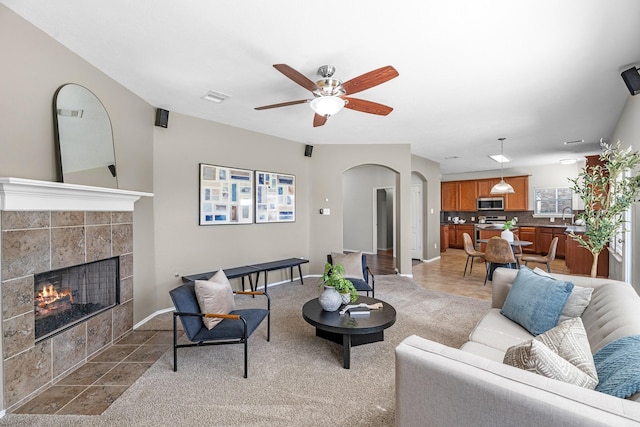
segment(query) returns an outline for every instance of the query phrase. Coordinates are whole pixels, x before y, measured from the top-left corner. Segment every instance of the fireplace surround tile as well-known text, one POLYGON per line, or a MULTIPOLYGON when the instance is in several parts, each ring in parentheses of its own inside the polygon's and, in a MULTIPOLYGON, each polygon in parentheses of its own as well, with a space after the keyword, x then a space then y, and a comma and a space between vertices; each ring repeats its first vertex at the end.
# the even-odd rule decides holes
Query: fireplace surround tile
POLYGON ((33 309, 29 312, 3 321, 3 358, 5 359, 16 355, 33 346, 35 335, 35 318, 33 309))
POLYGON ((85 263, 85 229, 83 225, 79 227, 51 228, 51 269, 57 269, 81 264, 85 263))
POLYGON ((107 212, 97 211, 99 212, 94 211, 90 211, 85 213, 85 221, 86 225, 110 225, 112 221, 111 220, 111 216, 112 216, 111 212, 105 211, 107 212))
POLYGON ((52 344, 53 378, 57 378, 85 360, 87 356, 87 322, 83 322, 75 326, 52 337, 52 344))
POLYGON ((87 320, 87 355, 90 356, 102 349, 111 343, 113 334, 112 321, 112 314, 110 309, 87 320))
POLYGON ((5 211, 2 216, 2 230, 32 229, 35 228, 50 228, 50 212, 46 211, 5 211))
MULTIPOLYGON (((133 212, 32 211, 1 211, 1 285, 4 374, 4 408, 11 410, 65 373, 70 369, 82 365, 89 358, 112 345, 114 340, 133 330, 133 212), (36 344, 34 338, 34 274, 54 269, 76 265, 108 258, 119 255, 121 283, 121 304, 36 344)), ((112 394, 96 388, 95 393, 108 401, 113 398, 112 394)))
POLYGON ((33 311, 33 299, 34 279, 32 275, 8 281, 2 283, 2 318, 6 320, 13 317, 33 311))
POLYGON ((51 382, 52 378, 52 371, 51 340, 47 340, 37 344, 26 351, 4 361, 5 400, 7 408, 14 405, 37 390, 51 382))
POLYGON ((82 211, 52 211, 51 214, 51 227, 57 227, 80 226, 85 225, 85 213, 82 211))
POLYGON ((99 260, 111 257, 111 225, 98 225, 96 226, 86 226, 86 258, 87 262, 99 260))
POLYGON ((35 272, 46 271, 50 269, 50 234, 49 229, 30 229, 26 230, 2 231, 2 280, 4 281, 29 275, 35 272))
POLYGON ((114 255, 118 255, 125 254, 133 252, 133 241, 132 237, 133 233, 133 224, 112 224, 112 249, 114 255))

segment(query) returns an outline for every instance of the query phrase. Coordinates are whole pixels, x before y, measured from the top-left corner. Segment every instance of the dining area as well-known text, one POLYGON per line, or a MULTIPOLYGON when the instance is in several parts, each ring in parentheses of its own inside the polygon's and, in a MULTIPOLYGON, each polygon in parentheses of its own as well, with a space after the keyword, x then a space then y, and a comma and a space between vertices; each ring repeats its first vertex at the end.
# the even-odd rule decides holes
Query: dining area
POLYGON ((512 234, 506 233, 506 235, 501 236, 496 236, 486 239, 477 239, 476 243, 479 244, 480 250, 476 249, 471 236, 467 235, 463 236, 465 242, 464 249, 467 259, 463 273, 463 278, 466 274, 467 270, 467 265, 471 262, 471 267, 469 271, 471 274, 474 259, 478 258, 484 261, 486 271, 484 281, 485 287, 488 280, 492 280, 493 273, 496 268, 501 267, 517 269, 522 265, 528 265, 528 262, 545 265, 547 271, 551 273, 551 264, 555 258, 556 251, 559 239, 557 237, 552 239, 549 249, 545 255, 533 254, 525 254, 523 248, 533 245, 534 241, 520 240, 512 234))

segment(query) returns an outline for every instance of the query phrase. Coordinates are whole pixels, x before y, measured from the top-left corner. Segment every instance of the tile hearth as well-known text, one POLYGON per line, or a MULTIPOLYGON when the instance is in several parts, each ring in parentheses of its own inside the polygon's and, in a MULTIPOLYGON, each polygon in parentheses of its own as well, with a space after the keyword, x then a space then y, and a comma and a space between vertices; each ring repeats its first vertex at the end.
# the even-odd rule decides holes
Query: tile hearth
POLYGON ((66 376, 12 412, 19 414, 80 415, 100 415, 123 393, 156 361, 172 346, 172 331, 163 331, 143 330, 131 332, 115 343, 89 359, 88 362, 66 376))

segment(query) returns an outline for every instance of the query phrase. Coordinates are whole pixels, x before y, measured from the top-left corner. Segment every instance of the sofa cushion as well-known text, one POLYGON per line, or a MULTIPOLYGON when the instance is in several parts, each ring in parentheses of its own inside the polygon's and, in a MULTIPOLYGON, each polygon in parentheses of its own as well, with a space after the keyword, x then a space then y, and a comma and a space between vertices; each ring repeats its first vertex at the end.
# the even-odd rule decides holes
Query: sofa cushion
POLYGON ((512 347, 505 354, 504 363, 521 369, 541 375, 545 377, 558 380, 590 389, 593 389, 596 385, 595 381, 585 373, 577 368, 554 352, 541 342, 534 339, 529 342, 512 347))
POLYGON ((575 317, 560 323, 555 327, 543 334, 538 335, 535 339, 543 343, 549 348, 557 354, 593 379, 593 389, 598 382, 598 377, 590 347, 589 341, 581 319, 579 317, 575 317))
MULTIPOLYGON (((574 286, 574 287, 560 316, 559 321, 560 322, 567 320, 570 318, 581 316, 591 300, 592 292, 593 294, 593 288, 574 286)), ((550 274, 536 266, 533 272, 546 277, 553 278, 550 274)))
MULTIPOLYGON (((207 281, 199 280, 195 280, 195 289, 196 297, 202 313, 217 314, 228 314, 235 309, 234 295, 230 284, 223 270, 219 270, 216 274, 207 281)), ((224 319, 218 318, 210 318, 204 317, 203 321, 206 327, 210 330, 224 319)))
POLYGON ((535 336, 543 333, 557 325, 559 318, 574 287, 573 283, 556 280, 538 275, 523 265, 519 271, 508 294, 504 305, 501 311, 503 315, 522 326, 535 336))
POLYGON ((494 308, 489 310, 485 316, 480 320, 470 335, 469 340, 481 344, 488 346, 500 351, 502 355, 500 361, 504 353, 509 347, 531 340, 533 337, 526 329, 502 315, 500 309, 494 308))
POLYGON ((640 391, 640 335, 633 335, 620 338, 608 344, 594 355, 594 361, 600 380, 596 390, 605 393, 622 398, 626 398, 640 391))

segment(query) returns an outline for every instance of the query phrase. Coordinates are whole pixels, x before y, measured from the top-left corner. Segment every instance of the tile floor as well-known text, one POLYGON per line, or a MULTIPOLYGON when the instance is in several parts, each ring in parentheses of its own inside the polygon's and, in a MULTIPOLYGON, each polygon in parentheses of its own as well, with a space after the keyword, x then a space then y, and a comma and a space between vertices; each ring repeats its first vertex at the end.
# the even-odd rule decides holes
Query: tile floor
POLYGON ((69 374, 41 393, 12 412, 22 414, 92 415, 101 414, 105 410, 156 361, 172 346, 172 331, 158 331, 144 330, 131 332, 113 345, 91 357, 88 362, 69 374))

